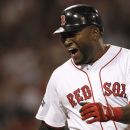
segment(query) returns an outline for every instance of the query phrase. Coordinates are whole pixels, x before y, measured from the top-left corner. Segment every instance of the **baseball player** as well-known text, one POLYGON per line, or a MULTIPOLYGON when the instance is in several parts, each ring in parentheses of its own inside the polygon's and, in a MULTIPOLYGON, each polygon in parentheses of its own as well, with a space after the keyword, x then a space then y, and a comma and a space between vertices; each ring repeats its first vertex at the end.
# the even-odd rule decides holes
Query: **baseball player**
POLYGON ((130 50, 120 47, 105 43, 102 37, 103 31, 104 31, 101 18, 98 12, 94 7, 84 4, 77 4, 66 8, 61 14, 61 23, 60 28, 55 31, 54 34, 59 34, 62 42, 70 54, 70 59, 56 69, 52 74, 47 86, 46 91, 36 117, 38 119, 42 121, 41 125, 39 130, 64 130, 66 121, 68 125, 69 130, 125 130, 130 122, 130 50))

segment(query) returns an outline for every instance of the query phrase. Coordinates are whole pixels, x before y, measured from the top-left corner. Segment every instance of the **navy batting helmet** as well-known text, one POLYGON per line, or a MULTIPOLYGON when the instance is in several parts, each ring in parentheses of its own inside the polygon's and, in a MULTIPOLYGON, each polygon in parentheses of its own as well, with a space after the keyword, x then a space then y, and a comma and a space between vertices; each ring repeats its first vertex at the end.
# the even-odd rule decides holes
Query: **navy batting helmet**
POLYGON ((77 5, 73 5, 69 7, 68 7, 62 11, 60 19, 60 26, 54 33, 54 34, 59 33, 70 32, 75 31, 79 31, 83 28, 87 26, 93 25, 98 26, 102 33, 103 31, 103 29, 101 17, 99 15, 98 11, 93 7, 89 5, 85 4, 75 4, 77 5))

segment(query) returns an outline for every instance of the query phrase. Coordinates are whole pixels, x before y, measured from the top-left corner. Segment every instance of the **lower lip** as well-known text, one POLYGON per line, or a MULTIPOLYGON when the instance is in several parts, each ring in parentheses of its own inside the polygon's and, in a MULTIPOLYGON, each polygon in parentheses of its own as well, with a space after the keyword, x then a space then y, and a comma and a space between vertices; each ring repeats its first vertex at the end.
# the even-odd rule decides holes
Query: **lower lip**
POLYGON ((80 55, 78 50, 75 54, 71 54, 71 57, 74 59, 79 59, 80 55))

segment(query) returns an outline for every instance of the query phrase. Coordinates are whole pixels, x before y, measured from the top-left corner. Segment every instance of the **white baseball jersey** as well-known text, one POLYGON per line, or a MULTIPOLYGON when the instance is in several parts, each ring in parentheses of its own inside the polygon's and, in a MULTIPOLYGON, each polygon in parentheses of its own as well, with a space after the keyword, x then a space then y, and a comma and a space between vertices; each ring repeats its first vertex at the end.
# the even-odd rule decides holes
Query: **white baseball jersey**
POLYGON ((70 130, 123 130, 128 126, 125 124, 113 121, 101 122, 96 122, 91 124, 87 124, 85 120, 84 122, 81 118, 79 111, 81 107, 79 103, 83 101, 92 103, 95 102, 99 102, 104 105, 109 104, 113 107, 122 107, 129 104, 130 98, 130 50, 111 45, 107 52, 98 60, 92 65, 75 65, 72 59, 70 59, 54 71, 48 83, 46 91, 41 105, 36 116, 36 118, 40 120, 44 120, 48 125, 55 127, 61 127, 65 126, 65 122, 68 121, 68 126, 70 130))

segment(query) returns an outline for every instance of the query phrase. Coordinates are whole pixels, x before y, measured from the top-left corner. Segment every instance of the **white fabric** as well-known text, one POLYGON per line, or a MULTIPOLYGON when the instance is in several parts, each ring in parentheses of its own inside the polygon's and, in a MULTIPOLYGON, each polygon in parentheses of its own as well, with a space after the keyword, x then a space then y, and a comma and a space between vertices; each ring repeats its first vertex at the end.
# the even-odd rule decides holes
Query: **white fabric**
POLYGON ((65 126, 65 122, 67 119, 68 125, 70 130, 101 130, 103 126, 103 130, 116 130, 115 124, 118 130, 124 130, 128 125, 117 122, 116 121, 114 126, 113 121, 103 122, 102 123, 98 122, 90 124, 88 124, 84 121, 81 120, 79 111, 81 107, 78 103, 82 101, 91 102, 100 102, 106 106, 106 99, 110 105, 114 107, 123 106, 127 105, 130 100, 130 50, 126 49, 111 45, 108 51, 97 61, 91 66, 87 67, 89 65, 76 66, 71 59, 66 62, 55 70, 52 75, 47 86, 46 93, 43 99, 45 103, 43 106, 41 105, 36 116, 36 118, 40 120, 44 120, 48 125, 55 127, 60 127, 65 126), (104 98, 103 92, 106 96, 104 98), (72 102, 69 101, 72 99, 72 102))

